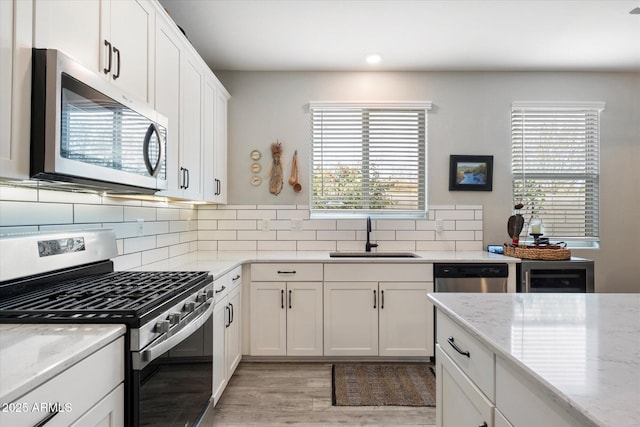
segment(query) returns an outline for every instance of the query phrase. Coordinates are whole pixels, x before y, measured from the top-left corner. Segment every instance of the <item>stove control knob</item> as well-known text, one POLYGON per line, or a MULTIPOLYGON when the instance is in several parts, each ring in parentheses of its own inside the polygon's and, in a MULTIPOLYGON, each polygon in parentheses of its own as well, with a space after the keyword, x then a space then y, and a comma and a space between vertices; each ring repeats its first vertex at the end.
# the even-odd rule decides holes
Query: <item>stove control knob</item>
POLYGON ((190 313, 194 311, 195 309, 195 303, 193 302, 187 302, 186 304, 185 302, 184 309, 183 309, 186 313, 190 313))
POLYGON ((211 290, 207 290, 206 295, 207 299, 209 299, 214 297, 214 293, 213 289, 209 289, 211 290))
POLYGON ((161 320, 156 323, 155 328, 155 332, 158 333, 165 333, 169 332, 170 324, 171 323, 167 320, 161 320))
POLYGON ((196 302, 201 303, 202 303, 206 302, 207 298, 207 294, 206 293, 202 293, 202 294, 197 295, 196 300, 196 302))
POLYGON ((168 317, 169 322, 171 325, 175 325, 179 323, 181 319, 181 314, 179 313, 170 313, 168 317))

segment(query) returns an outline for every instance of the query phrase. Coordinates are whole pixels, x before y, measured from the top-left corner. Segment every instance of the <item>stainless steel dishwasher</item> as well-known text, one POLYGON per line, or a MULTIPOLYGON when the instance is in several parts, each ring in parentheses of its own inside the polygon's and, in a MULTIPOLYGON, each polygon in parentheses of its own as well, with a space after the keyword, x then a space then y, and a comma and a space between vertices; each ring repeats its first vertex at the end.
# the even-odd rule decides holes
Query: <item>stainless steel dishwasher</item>
POLYGON ((506 263, 458 263, 440 264, 434 264, 435 292, 452 292, 503 293, 507 292, 507 287, 508 267, 506 263))

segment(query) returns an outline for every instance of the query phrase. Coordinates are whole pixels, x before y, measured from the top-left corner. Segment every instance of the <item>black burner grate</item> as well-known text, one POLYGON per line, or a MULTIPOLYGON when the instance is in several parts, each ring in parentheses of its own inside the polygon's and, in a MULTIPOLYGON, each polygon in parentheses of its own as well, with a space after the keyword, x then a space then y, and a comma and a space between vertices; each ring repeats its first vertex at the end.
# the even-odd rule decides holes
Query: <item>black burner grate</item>
POLYGON ((204 282, 209 282, 207 272, 112 272, 109 273, 83 277, 64 281, 45 288, 13 296, 0 302, 0 320, 15 319, 34 321, 78 321, 97 321, 129 318, 138 320, 151 311, 161 306, 166 302, 204 282))

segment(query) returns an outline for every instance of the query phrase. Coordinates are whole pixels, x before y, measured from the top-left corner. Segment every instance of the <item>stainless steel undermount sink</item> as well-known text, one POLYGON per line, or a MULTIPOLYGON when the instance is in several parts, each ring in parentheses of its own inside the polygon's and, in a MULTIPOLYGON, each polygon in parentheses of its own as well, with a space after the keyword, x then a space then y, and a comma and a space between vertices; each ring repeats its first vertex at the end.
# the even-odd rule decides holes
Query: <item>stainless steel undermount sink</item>
POLYGON ((331 257, 340 257, 347 258, 356 257, 379 258, 419 258, 419 256, 414 253, 406 252, 366 252, 330 252, 329 255, 331 257))

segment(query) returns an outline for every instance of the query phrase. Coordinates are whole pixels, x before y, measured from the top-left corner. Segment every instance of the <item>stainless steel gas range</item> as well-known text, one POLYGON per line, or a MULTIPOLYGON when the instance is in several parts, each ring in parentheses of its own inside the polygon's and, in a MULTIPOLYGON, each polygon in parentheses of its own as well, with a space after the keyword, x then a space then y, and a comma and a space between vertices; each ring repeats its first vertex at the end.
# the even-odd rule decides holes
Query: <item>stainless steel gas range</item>
POLYGON ((110 229, 89 231, 22 235, 0 239, 0 323, 76 323, 125 324, 127 329, 125 344, 125 426, 196 426, 211 401, 212 389, 212 316, 214 297, 212 276, 207 272, 115 272, 111 259, 117 256, 116 236, 110 229))

